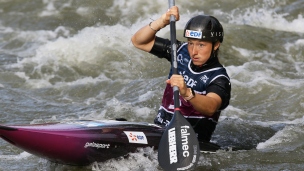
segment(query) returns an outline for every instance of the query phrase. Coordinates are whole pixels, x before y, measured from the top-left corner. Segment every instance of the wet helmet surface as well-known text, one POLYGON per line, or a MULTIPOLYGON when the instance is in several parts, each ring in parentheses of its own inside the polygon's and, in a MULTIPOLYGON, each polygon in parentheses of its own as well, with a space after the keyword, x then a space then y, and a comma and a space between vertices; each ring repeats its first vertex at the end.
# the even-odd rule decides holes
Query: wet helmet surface
POLYGON ((217 42, 218 41, 222 43, 223 41, 224 33, 222 25, 220 23, 215 17, 206 15, 198 15, 198 16, 191 18, 187 23, 184 30, 184 37, 187 38, 199 39, 205 41, 213 42, 217 42))

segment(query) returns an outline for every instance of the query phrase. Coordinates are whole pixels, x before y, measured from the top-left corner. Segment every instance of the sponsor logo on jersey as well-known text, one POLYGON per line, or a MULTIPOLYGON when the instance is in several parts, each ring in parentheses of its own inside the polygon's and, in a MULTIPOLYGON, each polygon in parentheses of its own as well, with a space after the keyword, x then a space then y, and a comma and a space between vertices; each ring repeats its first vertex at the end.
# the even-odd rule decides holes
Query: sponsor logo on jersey
POLYGON ((148 144, 147 139, 144 133, 142 132, 137 132, 131 131, 133 132, 129 131, 124 131, 124 132, 127 136, 130 144, 131 143, 146 144, 148 144))
POLYGON ((205 75, 201 77, 200 80, 202 80, 205 84, 209 78, 205 75))
POLYGON ((187 75, 186 76, 186 72, 184 70, 183 72, 179 72, 180 75, 183 75, 186 85, 193 88, 194 87, 197 85, 197 81, 191 78, 187 75))

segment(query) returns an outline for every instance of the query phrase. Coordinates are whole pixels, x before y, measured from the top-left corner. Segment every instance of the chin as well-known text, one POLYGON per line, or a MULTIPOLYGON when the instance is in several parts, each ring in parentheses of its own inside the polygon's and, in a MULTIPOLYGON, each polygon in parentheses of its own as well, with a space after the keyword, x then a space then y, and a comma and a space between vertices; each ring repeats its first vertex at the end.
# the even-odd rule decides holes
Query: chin
POLYGON ((193 61, 193 64, 196 66, 202 66, 203 64, 204 63, 198 62, 193 61))

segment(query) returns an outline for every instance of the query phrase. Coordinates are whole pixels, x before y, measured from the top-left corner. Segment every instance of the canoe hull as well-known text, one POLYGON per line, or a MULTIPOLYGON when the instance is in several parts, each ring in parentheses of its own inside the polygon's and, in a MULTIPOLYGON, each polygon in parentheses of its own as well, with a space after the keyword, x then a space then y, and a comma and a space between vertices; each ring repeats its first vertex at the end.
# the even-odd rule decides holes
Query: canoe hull
POLYGON ((103 161, 125 155, 136 150, 138 147, 154 147, 156 150, 164 129, 154 124, 144 123, 139 123, 123 121, 76 121, 68 123, 53 123, 32 125, 12 126, 0 126, 0 137, 17 147, 37 156, 47 159, 54 162, 71 165, 87 165, 95 161, 103 161))

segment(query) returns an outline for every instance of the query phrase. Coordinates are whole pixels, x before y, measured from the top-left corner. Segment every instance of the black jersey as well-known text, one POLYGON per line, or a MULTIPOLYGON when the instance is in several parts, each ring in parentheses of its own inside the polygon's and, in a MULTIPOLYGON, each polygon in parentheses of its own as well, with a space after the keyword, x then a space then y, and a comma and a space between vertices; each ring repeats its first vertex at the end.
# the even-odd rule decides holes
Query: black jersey
MULTIPOLYGON (((197 135, 198 141, 208 142, 210 141, 212 134, 216 127, 217 122, 220 115, 221 111, 227 107, 229 103, 231 89, 230 80, 226 72, 226 70, 219 62, 217 57, 212 57, 201 67, 195 66, 192 62, 188 52, 187 43, 177 41, 177 60, 178 64, 177 69, 179 74, 183 76, 188 87, 192 87, 196 93, 200 94, 205 95, 211 92, 218 94, 222 98, 222 103, 220 109, 216 112, 211 117, 205 116, 199 113, 193 108, 191 104, 180 97, 180 108, 181 112, 189 122, 192 126, 197 135)), ((167 126, 171 120, 174 111, 173 92, 171 85, 167 85, 163 96, 162 105, 161 105, 157 115, 154 120, 154 123, 160 125, 167 126)), ((165 58, 171 62, 171 44, 170 40, 157 37, 156 36, 154 45, 152 48, 150 53, 155 55, 160 58, 165 58)), ((168 77, 169 79, 172 74, 172 67, 168 77)))
MULTIPOLYGON (((211 92, 218 94, 222 100, 222 104, 220 110, 224 109, 228 106, 230 98, 230 93, 231 89, 230 80, 225 68, 220 64, 217 57, 212 57, 213 59, 207 61, 207 63, 202 67, 197 67, 192 63, 187 47, 187 43, 177 41, 177 52, 178 74, 182 75, 188 87, 193 88, 196 93, 200 94, 205 95, 211 92)), ((171 62, 171 45, 169 40, 156 37, 155 43, 150 53, 151 53, 161 58, 165 58, 171 62)), ((163 97, 162 104, 161 108, 169 113, 174 113, 173 91, 171 86, 167 85, 163 97)), ((180 97, 181 106, 180 107, 181 112, 188 118, 197 118, 208 117, 203 114, 196 111, 191 104, 180 97)), ((217 111, 211 118, 216 122, 217 122, 221 111, 217 111)), ((167 77, 170 78, 172 74, 172 69, 167 77)))

